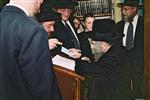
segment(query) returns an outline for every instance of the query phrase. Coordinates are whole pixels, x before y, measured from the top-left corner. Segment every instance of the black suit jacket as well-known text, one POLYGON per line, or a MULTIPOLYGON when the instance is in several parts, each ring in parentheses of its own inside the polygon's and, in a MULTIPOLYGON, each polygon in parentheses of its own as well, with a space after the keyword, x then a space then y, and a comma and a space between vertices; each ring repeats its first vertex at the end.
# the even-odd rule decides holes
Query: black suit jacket
POLYGON ((89 75, 94 77, 92 85, 90 91, 89 95, 91 100, 130 100, 130 92, 129 79, 130 73, 127 73, 130 71, 128 71, 130 67, 125 65, 127 62, 126 63, 126 58, 124 50, 120 47, 111 47, 103 56, 99 58, 97 62, 91 63, 84 61, 76 60, 75 69, 78 74, 85 75, 89 75))
POLYGON ((63 46, 69 49, 70 48, 74 48, 75 47, 74 44, 72 37, 67 31, 66 27, 65 26, 62 22, 61 20, 56 20, 55 22, 54 29, 55 27, 55 31, 51 34, 51 38, 54 38, 52 37, 56 38, 63 43, 63 46))
MULTIPOLYGON (((69 49, 71 48, 75 48, 74 43, 72 37, 67 31, 66 27, 65 26, 62 22, 61 20, 56 20, 55 25, 54 24, 55 31, 52 33, 50 38, 56 38, 63 43, 63 46, 69 49)), ((93 59, 91 48, 87 38, 83 36, 79 36, 76 32, 76 35, 78 39, 80 44, 80 48, 82 52, 82 56, 91 57, 89 58, 93 59)), ((50 51, 54 54, 54 55, 58 53, 59 53, 60 49, 59 51, 60 48, 56 48, 56 49, 50 51)), ((74 29, 74 24, 73 26, 71 22, 71 24, 74 29)))
POLYGON ((48 42, 48 38, 47 34, 41 25, 33 19, 28 17, 22 10, 14 6, 5 6, 0 14, 1 27, 0 28, 1 32, 0 34, 1 38, 0 43, 1 57, 0 64, 1 68, 0 72, 1 76, 0 78, 1 82, 1 96, 2 100, 61 100, 56 81, 52 64, 51 58, 49 54, 48 42))
MULTIPOLYGON (((136 73, 140 73, 143 74, 144 68, 144 28, 143 17, 141 16, 140 15, 138 20, 136 29, 135 34, 134 41, 134 45, 133 49, 129 50, 126 50, 127 55, 126 53, 127 57, 128 55, 128 59, 130 63, 130 64, 133 68, 133 69, 136 73)), ((123 31, 124 29, 125 22, 123 21, 121 21, 117 23, 116 27, 116 31, 117 35, 124 35, 123 31)), ((120 41, 121 46, 122 45, 122 41, 120 41)))

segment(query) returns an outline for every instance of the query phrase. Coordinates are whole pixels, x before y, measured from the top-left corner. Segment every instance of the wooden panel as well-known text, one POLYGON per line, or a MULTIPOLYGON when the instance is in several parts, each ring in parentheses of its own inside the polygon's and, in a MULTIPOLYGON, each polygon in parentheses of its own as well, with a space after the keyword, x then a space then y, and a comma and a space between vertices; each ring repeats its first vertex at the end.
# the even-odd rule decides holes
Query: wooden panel
POLYGON ((56 65, 53 66, 55 66, 54 69, 56 72, 59 72, 72 77, 76 77, 80 79, 80 80, 84 80, 84 77, 79 75, 75 73, 75 71, 70 70, 56 65))
POLYGON ((150 0, 145 0, 144 3, 144 11, 145 9, 144 16, 144 32, 145 38, 144 36, 145 41, 143 42, 145 43, 144 47, 145 45, 144 50, 145 48, 144 55, 144 59, 145 63, 144 61, 145 65, 144 71, 145 77, 145 92, 146 100, 150 100, 150 0))
POLYGON ((67 75, 61 73, 57 73, 56 75, 58 80, 59 87, 62 95, 63 95, 63 100, 76 100, 76 98, 77 92, 75 91, 77 91, 76 87, 77 89, 76 85, 77 87, 77 83, 75 79, 74 78, 67 75))
POLYGON ((80 100, 81 95, 80 90, 81 92, 80 84, 81 86, 80 82, 85 79, 84 78, 84 77, 77 75, 75 72, 68 69, 66 69, 62 67, 54 65, 54 69, 56 74, 57 79, 60 90, 63 97, 63 100, 80 100))

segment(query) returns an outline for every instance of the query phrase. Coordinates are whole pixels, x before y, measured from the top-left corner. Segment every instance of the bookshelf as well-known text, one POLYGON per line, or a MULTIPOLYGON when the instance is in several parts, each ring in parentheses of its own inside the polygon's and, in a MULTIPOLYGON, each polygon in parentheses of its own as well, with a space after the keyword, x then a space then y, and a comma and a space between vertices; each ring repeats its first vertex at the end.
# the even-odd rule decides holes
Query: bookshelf
POLYGON ((5 4, 9 2, 9 0, 0 0, 0 9, 1 11, 1 7, 5 5, 5 4))
POLYGON ((78 6, 75 7, 75 16, 79 17, 83 17, 84 14, 88 13, 92 13, 95 14, 93 15, 97 17, 104 16, 111 16, 112 14, 112 0, 75 0, 78 2, 78 6))
POLYGON ((0 8, 2 6, 2 2, 4 1, 0 0, 0 8))

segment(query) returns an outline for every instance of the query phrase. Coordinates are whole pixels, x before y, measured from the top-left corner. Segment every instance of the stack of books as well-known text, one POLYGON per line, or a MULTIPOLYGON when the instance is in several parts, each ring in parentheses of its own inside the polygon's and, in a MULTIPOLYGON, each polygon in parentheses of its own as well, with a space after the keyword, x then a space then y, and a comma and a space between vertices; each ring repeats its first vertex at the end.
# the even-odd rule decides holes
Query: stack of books
POLYGON ((75 16, 80 16, 78 17, 83 16, 87 13, 92 13, 96 16, 106 15, 111 14, 112 10, 112 0, 81 0, 83 1, 78 1, 78 5, 79 4, 76 8, 75 6, 75 16))

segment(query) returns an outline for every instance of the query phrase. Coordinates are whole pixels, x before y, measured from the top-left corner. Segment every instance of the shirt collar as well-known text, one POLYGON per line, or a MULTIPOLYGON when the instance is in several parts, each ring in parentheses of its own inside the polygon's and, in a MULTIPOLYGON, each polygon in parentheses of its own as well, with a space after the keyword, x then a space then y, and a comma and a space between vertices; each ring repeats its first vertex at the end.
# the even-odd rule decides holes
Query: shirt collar
POLYGON ((139 15, 138 14, 134 16, 133 21, 133 22, 137 22, 139 15))
POLYGON ((22 7, 19 5, 12 3, 8 3, 7 6, 14 6, 19 8, 24 11, 27 16, 29 16, 30 15, 28 11, 23 7, 22 7))
POLYGON ((70 27, 70 22, 68 21, 70 20, 66 21, 61 20, 64 25, 65 25, 65 23, 69 24, 70 27))

